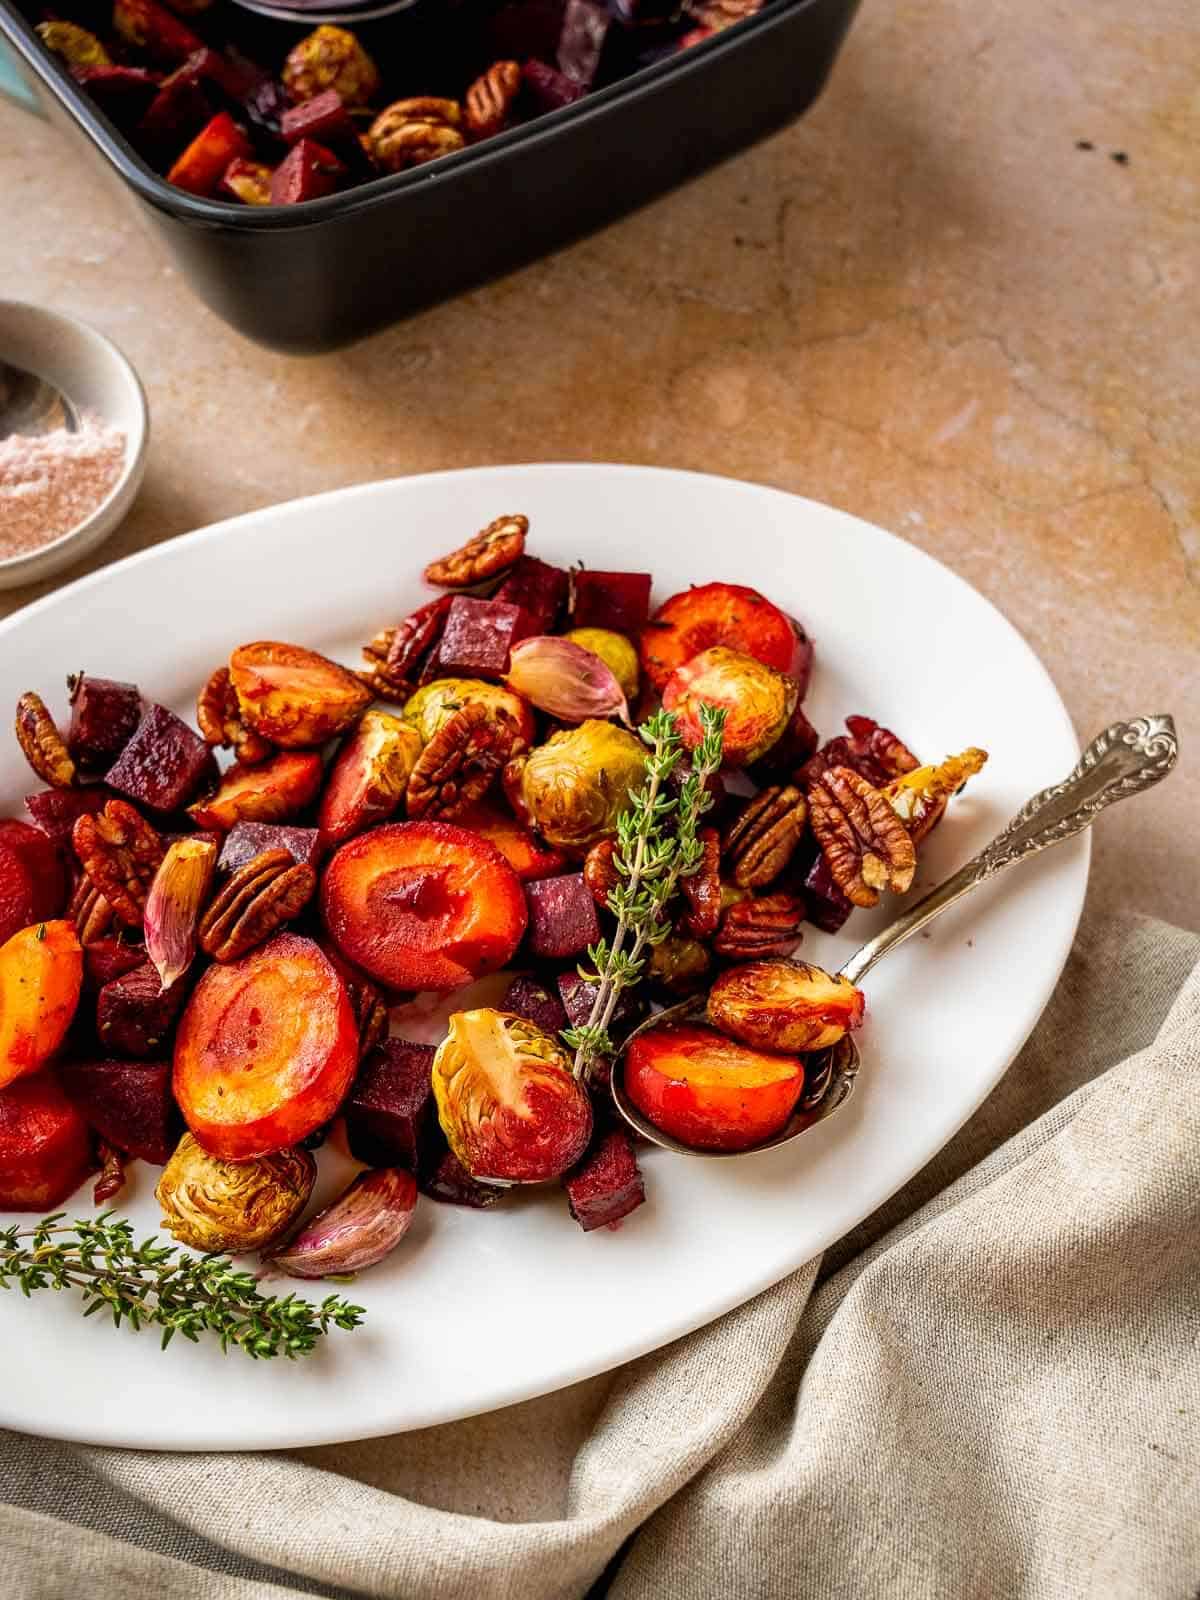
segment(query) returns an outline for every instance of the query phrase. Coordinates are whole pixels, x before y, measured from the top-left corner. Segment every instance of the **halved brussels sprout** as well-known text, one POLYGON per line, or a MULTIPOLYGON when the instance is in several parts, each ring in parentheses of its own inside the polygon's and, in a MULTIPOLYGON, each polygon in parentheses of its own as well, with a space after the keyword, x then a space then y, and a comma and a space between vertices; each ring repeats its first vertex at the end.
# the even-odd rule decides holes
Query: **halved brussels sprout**
POLYGON ((311 1153, 299 1148, 285 1149, 253 1160, 234 1162, 220 1159, 205 1152, 190 1133, 183 1136, 160 1177, 155 1194, 163 1210, 162 1226, 182 1243, 204 1252, 242 1252, 260 1249, 284 1233, 307 1204, 315 1179, 316 1165, 311 1153))
POLYGON ((524 1018, 489 1008, 454 1013, 449 1022, 449 1033, 436 1052, 431 1074, 440 1123, 455 1156, 476 1180, 504 1183, 549 1181, 578 1162, 591 1136, 592 1114, 588 1096, 573 1074, 566 1050, 554 1037, 524 1018))
POLYGON ((552 846, 583 856, 597 841, 615 834, 617 817, 629 807, 631 793, 643 782, 646 750, 637 736, 610 722, 589 719, 575 728, 554 734, 545 744, 509 763, 505 773, 505 788, 511 804, 527 825, 534 827, 552 846))

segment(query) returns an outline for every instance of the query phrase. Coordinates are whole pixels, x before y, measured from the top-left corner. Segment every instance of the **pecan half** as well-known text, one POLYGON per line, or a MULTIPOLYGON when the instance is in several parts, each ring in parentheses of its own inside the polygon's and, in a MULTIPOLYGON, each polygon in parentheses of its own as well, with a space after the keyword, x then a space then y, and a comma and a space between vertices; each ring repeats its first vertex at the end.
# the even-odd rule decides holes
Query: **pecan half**
POLYGON ((408 816, 450 819, 481 798, 515 750, 520 736, 515 720, 505 712, 479 702, 469 702, 449 718, 426 745, 409 778, 406 800, 408 816))
POLYGON ((486 579, 499 576, 513 566, 523 553, 529 522, 523 514, 498 517, 459 549, 427 566, 424 572, 425 581, 437 587, 456 589, 469 587, 486 579))
POLYGON ((81 946, 90 945, 107 935, 114 921, 114 914, 111 906, 104 896, 91 882, 85 873, 79 879, 67 912, 67 917, 74 925, 81 946))
POLYGON ((197 720, 200 731, 207 744, 232 749, 241 764, 249 766, 263 763, 275 753, 275 746, 245 725, 228 667, 221 667, 212 674, 200 692, 197 702, 197 720))
POLYGON ((789 863, 799 844, 807 818, 807 804, 801 791, 793 785, 775 785, 764 789, 747 802, 726 833, 723 851, 733 870, 733 881, 740 888, 760 888, 774 881, 789 863))
POLYGON ((592 846, 584 860, 583 875, 585 884, 600 907, 607 908, 609 895, 621 880, 614 864, 616 845, 613 839, 605 839, 592 846))
POLYGON ((713 946, 716 953, 730 960, 746 960, 789 955, 800 940, 800 926, 804 916, 804 902, 796 896, 779 892, 769 895, 743 899, 727 907, 713 946))
POLYGON ((392 704, 403 705, 413 693, 413 686, 401 676, 392 671, 388 659, 397 630, 390 627, 381 631, 361 648, 365 667, 354 675, 365 685, 375 698, 392 704))
POLYGON ((199 924, 198 933, 200 948, 219 962, 233 962, 263 941, 298 914, 313 896, 318 879, 315 870, 307 863, 296 863, 289 850, 281 849, 262 852, 233 874, 215 897, 199 924))
POLYGON ((24 755, 37 776, 53 788, 65 789, 73 786, 76 778, 75 764, 60 733, 41 697, 33 691, 28 691, 20 696, 16 706, 15 727, 16 738, 24 755))
POLYGON ((474 139, 483 139, 498 133, 506 123, 510 109, 520 89, 522 76, 520 65, 513 60, 501 60, 496 62, 469 87, 464 98, 465 120, 468 131, 474 139))
POLYGON ((688 911, 681 920, 681 927, 698 939, 707 939, 715 933, 721 918, 722 887, 720 873, 721 844, 718 830, 710 827, 700 830, 698 837, 703 852, 700 865, 696 871, 680 879, 680 887, 688 904, 688 911))
POLYGON ((912 885, 916 860, 914 843, 904 824, 883 795, 851 768, 840 766, 829 769, 808 791, 812 827, 835 882, 852 904, 862 907, 876 906, 884 888, 903 894, 912 885))
POLYGON ((106 802, 103 812, 78 816, 72 831, 73 846, 87 878, 109 903, 113 912, 123 923, 136 927, 142 924, 148 891, 165 854, 165 843, 158 831, 127 801, 115 798, 106 802))
POLYGON ((433 97, 418 97, 394 102, 376 117, 365 136, 366 147, 372 159, 383 171, 398 172, 463 148, 465 141, 460 131, 461 111, 457 102, 433 97))

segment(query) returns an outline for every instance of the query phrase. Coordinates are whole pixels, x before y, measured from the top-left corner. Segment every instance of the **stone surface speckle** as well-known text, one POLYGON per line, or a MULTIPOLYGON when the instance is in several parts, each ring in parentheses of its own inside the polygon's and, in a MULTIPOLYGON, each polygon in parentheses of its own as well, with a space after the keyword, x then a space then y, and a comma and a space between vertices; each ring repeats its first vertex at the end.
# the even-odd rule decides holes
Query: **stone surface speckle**
MULTIPOLYGON (((234 513, 364 479, 463 465, 534 459, 610 459, 705 469, 794 489, 876 521, 941 558, 998 603, 1041 654, 1085 737, 1116 715, 1173 709, 1186 746, 1173 780, 1097 828, 1093 899, 1200 924, 1200 825, 1189 746, 1200 734, 1200 365, 1195 319, 1200 277, 1200 13, 1190 1, 1014 0, 1001 11, 956 0, 866 0, 824 97, 802 122, 596 237, 338 355, 298 361, 256 348, 229 330, 195 299, 163 253, 67 137, 7 105, 0 106, 0 292, 85 315, 123 346, 145 379, 155 427, 147 483, 135 511, 95 564, 234 513)), ((43 591, 0 595, 0 616, 43 591)))

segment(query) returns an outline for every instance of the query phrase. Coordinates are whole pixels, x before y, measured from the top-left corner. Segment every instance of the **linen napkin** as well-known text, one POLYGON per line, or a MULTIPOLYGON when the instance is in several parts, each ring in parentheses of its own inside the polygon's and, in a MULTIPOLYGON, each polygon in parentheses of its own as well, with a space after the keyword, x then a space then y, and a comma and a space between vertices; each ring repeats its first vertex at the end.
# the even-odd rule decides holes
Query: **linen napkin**
POLYGON ((1028 1046, 982 1109, 910 1185, 824 1256, 713 1325, 629 1366, 546 1398, 450 1426, 357 1444, 278 1454, 178 1456, 75 1447, 0 1432, 0 1589, 7 1599, 269 1600, 297 1595, 435 1600, 562 1600, 606 1592, 615 1600, 881 1596, 946 1600, 1194 1600, 1200 1589, 1200 937, 1142 919, 1086 921, 1060 986, 1028 1046))

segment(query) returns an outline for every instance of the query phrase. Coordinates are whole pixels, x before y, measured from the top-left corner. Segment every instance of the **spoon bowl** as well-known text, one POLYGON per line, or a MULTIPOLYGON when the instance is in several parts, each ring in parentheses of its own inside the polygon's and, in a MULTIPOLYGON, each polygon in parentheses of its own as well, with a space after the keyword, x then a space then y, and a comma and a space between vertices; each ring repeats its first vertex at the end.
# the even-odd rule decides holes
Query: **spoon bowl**
POLYGON ((21 367, 0 358, 0 441, 13 436, 39 436, 62 429, 73 432, 79 428, 78 411, 74 404, 57 386, 21 367))
MULTIPOLYGON (((1106 807, 1157 783, 1172 770, 1178 758, 1178 740, 1172 717, 1162 714, 1113 723, 1089 744, 1065 780, 1034 795, 986 847, 852 956, 839 971, 856 985, 879 960, 972 890, 1001 871, 1085 830, 1106 807)), ((683 1156, 724 1159, 752 1156, 790 1142, 843 1107, 854 1090, 861 1059, 856 1045, 848 1034, 828 1049, 804 1055, 805 1084, 789 1123, 773 1138, 744 1150, 704 1149, 684 1144, 652 1123, 630 1100, 624 1078, 625 1055, 634 1037, 665 1023, 703 1019, 707 1002, 698 997, 653 1014, 628 1036, 612 1066, 611 1094, 618 1113, 632 1129, 657 1146, 683 1156)))

